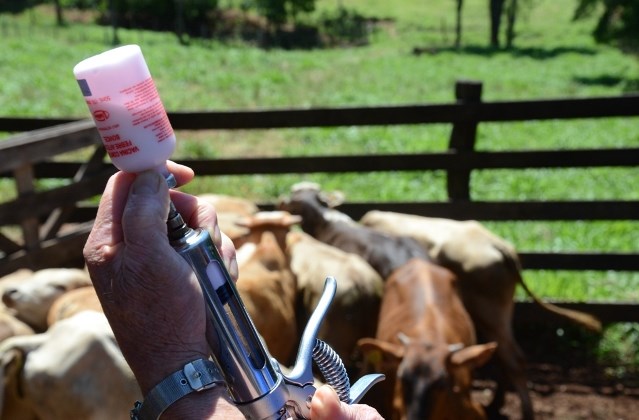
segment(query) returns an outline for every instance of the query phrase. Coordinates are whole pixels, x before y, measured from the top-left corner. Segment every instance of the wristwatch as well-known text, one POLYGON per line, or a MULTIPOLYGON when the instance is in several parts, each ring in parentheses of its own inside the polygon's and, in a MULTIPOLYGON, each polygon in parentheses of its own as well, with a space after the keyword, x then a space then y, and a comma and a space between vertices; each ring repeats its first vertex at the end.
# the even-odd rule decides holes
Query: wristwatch
POLYGON ((216 364, 210 360, 206 359, 198 359, 188 363, 181 369, 168 376, 153 388, 144 398, 144 402, 136 401, 133 408, 130 413, 132 420, 156 420, 172 404, 181 398, 193 392, 198 392, 208 389, 225 382, 216 364))

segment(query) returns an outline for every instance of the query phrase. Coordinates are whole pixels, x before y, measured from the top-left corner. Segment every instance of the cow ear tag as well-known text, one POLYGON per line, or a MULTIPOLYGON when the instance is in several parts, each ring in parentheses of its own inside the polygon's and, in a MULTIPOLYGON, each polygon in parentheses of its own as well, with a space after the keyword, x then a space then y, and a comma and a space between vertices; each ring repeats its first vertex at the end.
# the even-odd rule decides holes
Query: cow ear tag
POLYGON ((368 363, 372 365, 374 370, 379 371, 381 370, 382 360, 383 359, 382 352, 378 349, 375 350, 367 352, 367 354, 366 359, 368 363))

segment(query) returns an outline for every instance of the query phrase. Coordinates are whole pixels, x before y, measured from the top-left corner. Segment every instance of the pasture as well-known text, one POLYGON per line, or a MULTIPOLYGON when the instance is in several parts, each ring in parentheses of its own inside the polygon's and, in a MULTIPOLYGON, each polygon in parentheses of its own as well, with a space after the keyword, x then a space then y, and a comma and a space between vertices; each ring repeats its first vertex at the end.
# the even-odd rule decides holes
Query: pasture
MULTIPOLYGON (((494 50, 488 47, 488 12, 484 0, 465 1, 462 49, 453 49, 454 3, 446 0, 397 2, 346 0, 338 2, 371 18, 384 19, 371 32, 368 46, 319 50, 264 50, 237 42, 193 41, 189 47, 180 46, 173 34, 120 30, 121 42, 140 44, 168 111, 287 108, 452 102, 455 79, 482 80, 485 100, 607 96, 636 92, 639 85, 639 61, 610 46, 598 45, 589 37, 595 20, 570 22, 575 2, 544 0, 532 2, 522 13, 513 50, 494 50), (428 51, 418 56, 411 53, 415 46, 428 51)), ((88 24, 84 18, 69 15, 69 25, 57 29, 50 10, 43 8, 14 17, 1 16, 0 107, 1 116, 87 117, 87 111, 71 73, 72 66, 85 57, 110 48, 110 29, 88 24)), ((450 126, 427 126, 283 130, 180 132, 176 157, 286 156, 361 153, 385 153, 445 149, 450 126)), ((517 174, 504 170, 483 171, 471 180, 475 200, 638 199, 639 167, 610 169, 530 170, 517 174)), ((527 122, 506 125, 484 124, 479 126, 478 150, 567 149, 586 146, 607 147, 639 145, 637 118, 611 118, 602 120, 527 122)), ((485 224, 522 250, 587 251, 635 251, 639 242, 638 222, 493 222, 485 224)), ((302 178, 320 183, 325 189, 342 189, 349 201, 374 200, 441 200, 446 197, 443 175, 375 173, 366 175, 309 175, 302 178)), ((547 272, 530 270, 525 273, 528 284, 541 296, 567 300, 639 300, 639 273, 602 272, 547 272)), ((257 176, 199 178, 184 189, 191 193, 213 192, 237 194, 259 201, 280 196, 300 176, 257 176)), ((599 348, 601 358, 622 365, 639 363, 634 350, 639 334, 635 326, 612 326, 599 348)), ((12 186, 3 179, 1 192, 6 199, 12 186)), ((336 7, 337 2, 317 2, 321 10, 336 7)))

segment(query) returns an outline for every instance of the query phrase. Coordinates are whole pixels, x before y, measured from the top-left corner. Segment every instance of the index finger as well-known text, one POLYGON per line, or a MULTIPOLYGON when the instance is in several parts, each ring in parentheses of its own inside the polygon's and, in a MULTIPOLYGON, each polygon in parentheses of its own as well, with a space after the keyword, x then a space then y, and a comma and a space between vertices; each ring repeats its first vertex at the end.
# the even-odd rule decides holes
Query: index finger
POLYGON ((178 186, 182 186, 186 184, 191 181, 194 177, 194 171, 190 167, 183 165, 177 163, 167 159, 167 168, 170 173, 174 175, 178 186))

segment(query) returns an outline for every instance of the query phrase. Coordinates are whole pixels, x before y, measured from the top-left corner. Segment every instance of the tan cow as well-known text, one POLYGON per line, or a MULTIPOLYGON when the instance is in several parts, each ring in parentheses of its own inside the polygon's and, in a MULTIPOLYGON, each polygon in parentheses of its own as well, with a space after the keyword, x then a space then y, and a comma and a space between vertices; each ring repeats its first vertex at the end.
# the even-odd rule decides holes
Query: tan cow
POLYGON ((492 355, 496 347, 495 343, 477 345, 472 322, 456 292, 456 277, 448 270, 421 259, 413 259, 394 272, 386 282, 381 307, 377 331, 374 339, 366 338, 359 341, 359 347, 364 355, 365 365, 364 373, 380 372, 386 375, 386 380, 372 388, 362 401, 375 407, 388 420, 421 419, 482 419, 486 417, 483 407, 471 398, 472 373, 474 369, 484 364, 492 355))
POLYGON ((235 241, 243 237, 250 231, 245 227, 237 223, 258 212, 259 208, 256 204, 249 200, 239 197, 221 194, 199 194, 198 199, 210 204, 215 208, 219 227, 234 243, 236 248, 240 247, 242 243, 235 241))
POLYGON ((47 317, 47 324, 49 327, 60 320, 69 318, 78 313, 86 310, 90 310, 98 312, 102 312, 102 307, 93 285, 70 290, 64 293, 55 299, 48 312, 47 317))
POLYGON ((41 332, 47 329, 46 317, 54 300, 65 292, 80 287, 92 285, 88 272, 84 270, 75 268, 50 268, 36 271, 32 275, 12 287, 5 289, 2 298, 5 305, 16 312, 16 317, 29 325, 37 332, 41 332))
MULTIPOLYGON (((34 329, 16 317, 16 311, 4 305, 4 303, 0 303, 0 342, 10 337, 18 335, 27 335, 34 334, 34 329)), ((12 273, 4 276, 0 280, 0 294, 4 292, 7 289, 12 289, 33 275, 33 271, 29 269, 19 269, 12 273)))
POLYGON ((357 339, 374 335, 376 327, 383 285, 382 279, 376 271, 359 255, 346 252, 321 242, 302 232, 290 232, 287 237, 287 253, 289 257, 291 268, 297 279, 299 298, 298 323, 303 328, 317 305, 323 291, 326 277, 333 276, 337 282, 337 290, 317 337, 330 345, 342 359, 345 365, 349 370, 353 368, 357 339))
POLYGON ((512 319, 515 289, 519 284, 535 302, 545 309, 594 331, 601 331, 601 324, 597 319, 585 313, 564 309, 542 301, 529 289, 523 280, 519 258, 513 246, 475 221, 460 221, 373 210, 365 214, 359 221, 364 225, 389 234, 412 237, 420 242, 433 261, 451 270, 458 276, 460 293, 465 306, 475 324, 476 330, 484 341, 496 341, 499 345, 496 358, 503 376, 498 379, 498 388, 489 410, 496 414, 503 405, 505 392, 509 383, 514 386, 521 400, 523 418, 533 418, 533 411, 527 387, 525 368, 525 356, 515 340, 512 330, 512 319))
POLYGON ((14 314, 9 312, 7 309, 2 307, 0 310, 0 342, 1 342, 10 337, 15 336, 26 335, 30 335, 35 333, 33 329, 25 323, 16 318, 14 314))
POLYGON ((133 401, 141 398, 139 388, 118 347, 105 316, 101 313, 84 311, 53 325, 46 333, 10 338, 0 344, 0 357, 2 372, 3 390, 0 405, 1 418, 20 420, 60 420, 64 419, 107 420, 127 417, 133 401))
POLYGON ((258 331, 264 340, 272 356, 284 365, 288 365, 293 361, 298 342, 297 323, 295 313, 296 287, 296 280, 289 267, 287 259, 283 249, 279 245, 273 233, 269 232, 263 232, 259 243, 247 243, 238 250, 238 259, 239 277, 236 284, 239 293, 250 316, 258 331))
POLYGON ((237 250, 246 242, 259 243, 263 232, 272 232, 282 250, 286 248, 286 238, 292 227, 301 223, 301 217, 285 211, 260 211, 250 216, 237 219, 235 223, 239 226, 247 229, 246 233, 234 241, 237 250))

